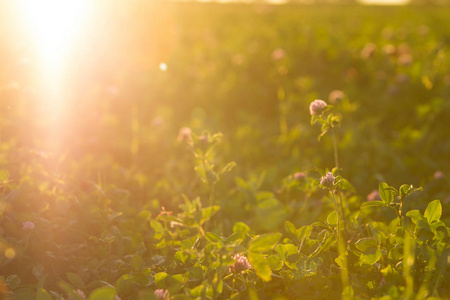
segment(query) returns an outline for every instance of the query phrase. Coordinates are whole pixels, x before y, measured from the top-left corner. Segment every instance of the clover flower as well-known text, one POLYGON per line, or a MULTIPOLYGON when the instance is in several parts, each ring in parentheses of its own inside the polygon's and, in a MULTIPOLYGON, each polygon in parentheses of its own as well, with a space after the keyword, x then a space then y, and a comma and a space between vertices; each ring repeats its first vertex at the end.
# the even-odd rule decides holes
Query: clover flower
POLYGON ((193 140, 192 139, 192 132, 191 128, 187 127, 184 127, 179 130, 178 138, 177 138, 179 142, 184 142, 193 140))
POLYGON ((22 224, 22 229, 26 231, 31 230, 33 230, 35 228, 35 224, 34 223, 30 221, 27 221, 22 224))
POLYGON ((367 196, 367 201, 371 202, 372 201, 381 200, 380 195, 378 191, 379 190, 374 190, 369 194, 367 196))
POLYGON ((320 184, 328 188, 332 188, 334 184, 335 180, 335 178, 331 172, 327 172, 326 175, 321 178, 320 184))
POLYGON ((294 179, 299 181, 304 179, 306 178, 306 174, 303 172, 297 172, 293 174, 294 179))
POLYGON ((345 95, 343 91, 339 90, 333 90, 329 95, 329 99, 330 103, 334 104, 339 102, 343 100, 345 97, 345 95))
POLYGON ((169 294, 168 290, 162 289, 156 289, 154 293, 154 295, 155 295, 157 299, 164 300, 170 299, 169 298, 169 294))
POLYGON ((442 178, 444 177, 444 173, 443 172, 438 170, 438 171, 435 172, 433 176, 433 178, 437 180, 442 178))
POLYGON ((233 259, 236 261, 230 266, 229 271, 232 273, 240 273, 250 268, 251 266, 246 257, 242 255, 237 254, 233 256, 233 259))
POLYGON ((279 48, 275 49, 272 53, 272 59, 275 61, 283 59, 286 55, 285 51, 283 49, 279 48))
POLYGON ((375 44, 371 42, 368 42, 361 51, 360 56, 361 54, 361 58, 366 59, 367 59, 373 56, 376 51, 377 48, 375 44))
POLYGON ((310 113, 312 115, 318 115, 322 113, 327 106, 327 104, 325 101, 318 99, 316 99, 311 103, 309 107, 310 113))

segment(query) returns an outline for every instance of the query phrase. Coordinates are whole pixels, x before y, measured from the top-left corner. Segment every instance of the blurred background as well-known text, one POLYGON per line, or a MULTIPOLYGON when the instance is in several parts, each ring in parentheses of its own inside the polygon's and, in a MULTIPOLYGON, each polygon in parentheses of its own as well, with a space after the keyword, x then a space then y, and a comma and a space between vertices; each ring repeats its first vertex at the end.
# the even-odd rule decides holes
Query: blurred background
MULTIPOLYGON (((441 199, 447 207, 450 200, 449 176, 450 164, 450 29, 448 1, 422 1, 378 3, 394 5, 366 5, 352 0, 334 1, 281 1, 276 5, 261 1, 243 3, 138 1, 7 1, 0 3, 0 167, 8 170, 12 181, 22 184, 51 186, 61 179, 72 189, 82 189, 91 182, 130 192, 137 203, 150 203, 155 209, 162 206, 176 209, 182 192, 192 197, 198 193, 191 155, 177 139, 179 128, 187 126, 199 135, 205 130, 224 133, 224 141, 218 153, 220 161, 235 161, 237 166, 218 188, 221 201, 229 206, 230 218, 239 220, 252 213, 249 206, 239 214, 235 208, 242 204, 237 178, 258 183, 257 189, 276 191, 290 174, 316 168, 331 169, 334 165, 331 139, 326 135, 319 143, 320 128, 310 125, 309 103, 315 99, 323 99, 334 106, 334 113, 342 116, 342 125, 336 130, 342 175, 354 185, 360 203, 383 181, 395 186, 405 183, 425 186, 425 192, 417 200, 422 210, 430 200, 441 199)), ((42 195, 32 190, 36 203, 42 195)), ((300 222, 307 223, 316 216, 311 215, 300 222)))

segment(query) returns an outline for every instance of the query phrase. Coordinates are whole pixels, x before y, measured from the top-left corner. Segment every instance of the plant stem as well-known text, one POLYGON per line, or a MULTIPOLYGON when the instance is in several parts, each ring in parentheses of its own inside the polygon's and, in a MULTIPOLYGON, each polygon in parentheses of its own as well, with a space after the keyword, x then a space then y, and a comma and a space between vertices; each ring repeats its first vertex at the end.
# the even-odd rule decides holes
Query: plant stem
POLYGON ((346 224, 344 211, 343 207, 343 204, 342 195, 340 191, 338 192, 339 196, 339 205, 341 210, 341 214, 343 223, 344 238, 346 241, 348 236, 347 233, 347 228, 346 224))
POLYGON ((335 137, 334 129, 335 128, 331 127, 331 131, 332 141, 334 153, 335 166, 338 170, 339 168, 338 155, 337 146, 336 135, 335 137))
POLYGON ((337 218, 337 244, 339 257, 343 258, 342 259, 341 276, 342 289, 344 292, 349 285, 349 279, 348 268, 346 252, 346 244, 343 239, 340 230, 341 232, 340 219, 340 214, 338 208, 337 200, 335 196, 335 191, 331 190, 332 197, 334 201, 336 214, 337 218))

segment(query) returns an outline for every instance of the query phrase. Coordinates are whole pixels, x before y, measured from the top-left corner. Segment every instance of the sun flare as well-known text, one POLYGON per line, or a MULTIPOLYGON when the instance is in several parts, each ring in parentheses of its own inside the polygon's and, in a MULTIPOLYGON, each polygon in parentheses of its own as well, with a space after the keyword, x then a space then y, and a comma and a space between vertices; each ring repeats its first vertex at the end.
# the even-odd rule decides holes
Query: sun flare
POLYGON ((42 79, 45 84, 51 86, 56 87, 60 84, 69 60, 73 59, 70 55, 71 51, 76 47, 79 40, 86 28, 88 19, 92 6, 89 1, 79 0, 68 1, 46 0, 43 1, 23 0, 16 3, 17 7, 18 18, 23 32, 31 46, 33 54, 36 58, 35 62, 42 79))

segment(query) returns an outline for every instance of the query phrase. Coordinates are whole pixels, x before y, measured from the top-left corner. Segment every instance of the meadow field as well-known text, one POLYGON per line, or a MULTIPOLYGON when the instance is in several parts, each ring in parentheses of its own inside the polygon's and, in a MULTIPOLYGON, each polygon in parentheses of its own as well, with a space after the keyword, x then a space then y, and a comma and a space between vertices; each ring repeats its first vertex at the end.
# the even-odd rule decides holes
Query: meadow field
POLYGON ((95 2, 83 32, 72 36, 60 26, 66 15, 44 28, 44 21, 56 16, 31 14, 23 20, 15 14, 17 9, 2 2, 0 12, 0 299, 74 300, 231 299, 450 299, 450 12, 450 7, 412 6, 294 5, 170 3, 154 1, 95 2))

